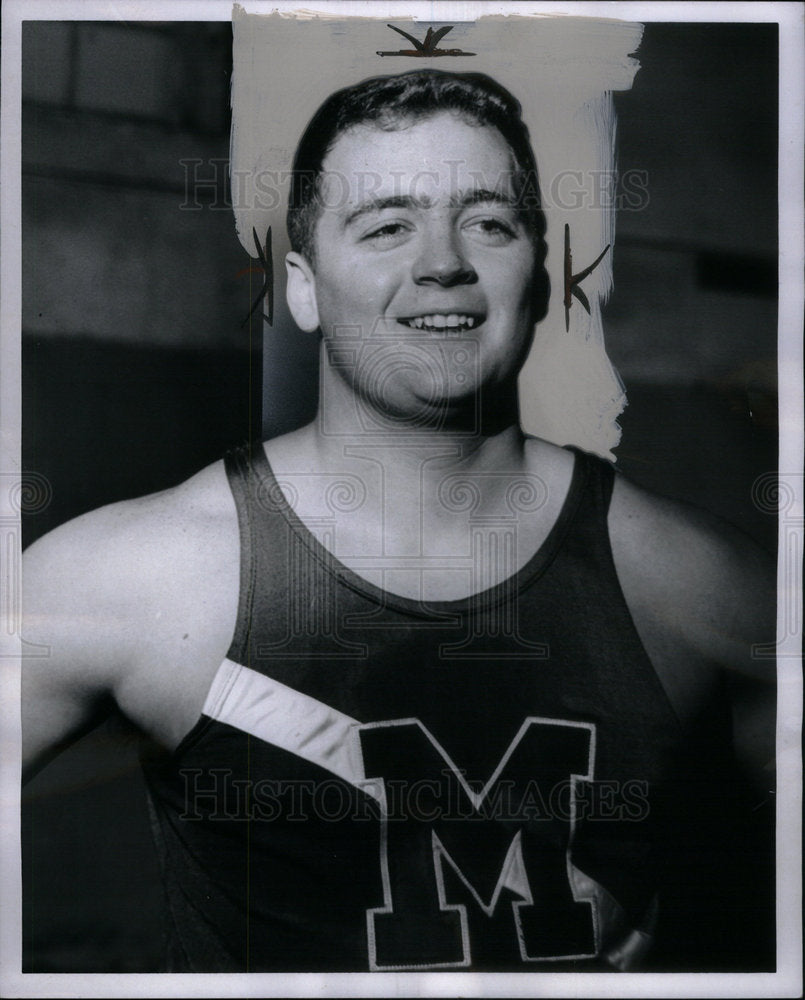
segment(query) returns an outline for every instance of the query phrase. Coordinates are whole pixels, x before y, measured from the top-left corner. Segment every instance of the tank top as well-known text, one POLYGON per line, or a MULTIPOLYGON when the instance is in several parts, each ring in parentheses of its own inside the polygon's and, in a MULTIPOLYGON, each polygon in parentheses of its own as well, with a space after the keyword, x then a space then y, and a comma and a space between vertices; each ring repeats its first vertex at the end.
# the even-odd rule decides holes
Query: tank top
MULTIPOLYGON (((614 472, 608 463, 579 451, 564 506, 543 545, 517 573, 467 599, 422 602, 387 593, 343 565, 296 516, 260 448, 230 452, 225 463, 238 512, 241 540, 240 605, 232 645, 212 684, 197 723, 173 753, 155 753, 143 761, 169 911, 173 971, 545 971, 641 968, 663 924, 664 895, 672 900, 670 927, 687 922, 673 898, 679 875, 680 843, 702 857, 688 827, 692 782, 704 789, 723 758, 724 720, 709 720, 700 739, 683 732, 636 631, 615 572, 606 522, 614 472)), ((334 511, 361 500, 343 476, 322 485, 334 511)), ((475 541, 509 552, 515 518, 504 519, 475 541)), ((527 504, 529 484, 521 478, 506 495, 527 504)))

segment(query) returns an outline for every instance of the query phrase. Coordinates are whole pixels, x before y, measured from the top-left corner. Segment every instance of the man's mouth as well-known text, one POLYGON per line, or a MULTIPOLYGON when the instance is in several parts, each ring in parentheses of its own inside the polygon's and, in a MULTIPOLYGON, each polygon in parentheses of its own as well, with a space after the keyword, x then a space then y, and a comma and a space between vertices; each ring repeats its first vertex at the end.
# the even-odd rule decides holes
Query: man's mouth
POLYGON ((484 321, 482 317, 475 315, 453 313, 449 314, 429 314, 413 317, 398 318, 399 322, 411 328, 431 332, 443 332, 447 331, 461 333, 472 329, 484 321))

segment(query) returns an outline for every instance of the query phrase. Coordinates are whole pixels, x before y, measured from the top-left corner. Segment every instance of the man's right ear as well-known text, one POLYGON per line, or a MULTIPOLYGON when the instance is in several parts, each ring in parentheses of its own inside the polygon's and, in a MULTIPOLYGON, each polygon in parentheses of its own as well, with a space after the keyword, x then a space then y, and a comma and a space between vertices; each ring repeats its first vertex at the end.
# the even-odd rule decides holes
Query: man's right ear
POLYGON ((286 296, 290 311, 298 327, 306 332, 315 332, 319 327, 319 317, 316 299, 316 283, 313 271, 306 259, 297 252, 291 251, 286 256, 287 281, 286 296))

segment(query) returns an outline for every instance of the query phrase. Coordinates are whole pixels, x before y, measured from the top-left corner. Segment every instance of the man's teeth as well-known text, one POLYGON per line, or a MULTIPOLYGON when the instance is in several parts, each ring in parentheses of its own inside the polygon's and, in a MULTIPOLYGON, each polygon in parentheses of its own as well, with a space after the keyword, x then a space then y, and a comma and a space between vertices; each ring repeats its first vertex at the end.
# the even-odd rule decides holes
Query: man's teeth
POLYGON ((463 314, 430 314, 400 321, 417 329, 436 330, 453 329, 461 330, 472 329, 475 325, 477 318, 463 314))

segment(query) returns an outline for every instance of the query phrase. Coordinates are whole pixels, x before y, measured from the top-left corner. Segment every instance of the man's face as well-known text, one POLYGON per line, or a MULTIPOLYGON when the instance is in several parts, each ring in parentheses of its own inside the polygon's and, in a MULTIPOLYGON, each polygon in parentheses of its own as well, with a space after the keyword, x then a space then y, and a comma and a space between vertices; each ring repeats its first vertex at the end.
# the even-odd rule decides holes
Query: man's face
POLYGON ((497 129, 468 124, 450 114, 442 113, 390 132, 363 125, 341 135, 324 161, 323 208, 316 229, 315 302, 330 361, 353 390, 382 414, 429 422, 471 405, 482 389, 485 399, 494 399, 495 390, 511 392, 531 341, 534 322, 532 295, 535 263, 534 241, 516 209, 512 153, 497 129))

